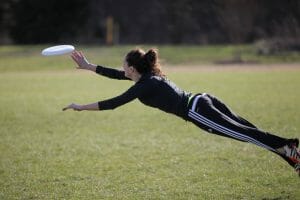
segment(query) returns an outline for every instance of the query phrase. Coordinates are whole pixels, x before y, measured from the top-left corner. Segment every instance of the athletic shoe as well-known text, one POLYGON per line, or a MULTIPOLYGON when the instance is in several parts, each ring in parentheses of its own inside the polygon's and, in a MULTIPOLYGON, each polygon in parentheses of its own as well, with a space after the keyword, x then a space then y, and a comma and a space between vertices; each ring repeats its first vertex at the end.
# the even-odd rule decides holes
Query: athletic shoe
POLYGON ((300 152, 297 148, 298 144, 299 146, 299 142, 300 141, 296 140, 295 141, 288 144, 283 147, 284 151, 284 155, 287 159, 286 160, 294 167, 296 171, 299 175, 300 177, 300 152))

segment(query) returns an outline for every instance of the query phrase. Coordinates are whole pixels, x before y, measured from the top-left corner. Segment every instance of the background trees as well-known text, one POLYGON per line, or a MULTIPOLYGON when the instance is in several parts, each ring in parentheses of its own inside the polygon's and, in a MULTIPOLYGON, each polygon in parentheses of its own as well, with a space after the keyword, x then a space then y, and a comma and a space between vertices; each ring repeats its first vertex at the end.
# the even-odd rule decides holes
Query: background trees
POLYGON ((296 0, 200 0, 151 0, 147 1, 131 0, 124 1, 120 0, 74 0, 70 1, 64 0, 49 0, 45 1, 35 0, 2 0, 0 7, 0 29, 1 43, 11 42, 24 44, 51 43, 74 41, 85 43, 94 43, 103 44, 106 40, 107 17, 112 17, 114 24, 114 43, 152 43, 193 44, 240 43, 246 43, 253 42, 259 39, 275 37, 286 38, 299 38, 300 32, 300 2, 296 0))

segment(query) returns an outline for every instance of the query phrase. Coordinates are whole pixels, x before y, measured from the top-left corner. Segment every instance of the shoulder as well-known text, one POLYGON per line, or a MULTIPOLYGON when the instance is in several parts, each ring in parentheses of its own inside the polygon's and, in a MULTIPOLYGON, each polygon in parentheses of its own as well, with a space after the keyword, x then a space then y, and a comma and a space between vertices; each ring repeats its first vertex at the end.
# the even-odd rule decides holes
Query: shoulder
POLYGON ((154 89, 158 87, 162 81, 162 78, 161 77, 149 74, 147 75, 143 75, 139 81, 135 83, 135 87, 137 88, 141 88, 146 91, 146 90, 150 90, 154 89))
POLYGON ((143 75, 139 81, 138 80, 137 84, 154 85, 155 85, 162 82, 164 82, 167 80, 164 78, 159 76, 153 75, 149 74, 151 75, 143 75))

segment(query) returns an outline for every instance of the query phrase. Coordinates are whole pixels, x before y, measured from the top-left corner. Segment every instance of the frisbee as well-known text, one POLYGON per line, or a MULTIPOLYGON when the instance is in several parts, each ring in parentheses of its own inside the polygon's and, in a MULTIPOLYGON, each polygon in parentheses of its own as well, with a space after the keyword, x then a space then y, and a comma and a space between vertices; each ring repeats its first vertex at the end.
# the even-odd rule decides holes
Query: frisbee
POLYGON ((41 54, 45 56, 50 56, 61 55, 69 53, 74 51, 75 50, 74 46, 70 45, 56 45, 58 46, 54 46, 44 49, 41 54))

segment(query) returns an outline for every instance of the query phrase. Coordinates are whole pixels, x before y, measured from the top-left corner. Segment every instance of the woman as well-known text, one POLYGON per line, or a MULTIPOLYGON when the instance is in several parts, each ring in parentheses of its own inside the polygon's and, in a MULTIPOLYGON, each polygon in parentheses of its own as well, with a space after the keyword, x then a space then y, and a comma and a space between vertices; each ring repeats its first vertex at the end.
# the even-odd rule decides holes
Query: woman
POLYGON ((71 57, 77 64, 79 69, 83 69, 92 71, 104 76, 114 79, 127 80, 131 80, 136 83, 122 94, 116 97, 106 100, 86 105, 70 104, 62 110, 72 109, 77 111, 88 110, 102 110, 113 109, 129 102, 137 98, 144 104, 178 116, 193 123, 202 129, 212 133, 242 141, 252 143, 262 147, 279 155, 289 163, 296 171, 300 175, 300 153, 298 149, 299 139, 288 139, 277 136, 261 130, 246 120, 232 112, 227 106, 215 97, 205 93, 193 95, 182 90, 173 83, 167 79, 160 69, 157 50, 151 49, 146 53, 141 49, 136 49, 129 52, 124 59, 123 71, 95 65, 88 62, 82 53, 76 51, 72 53, 71 57))

